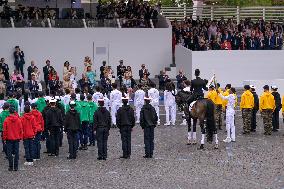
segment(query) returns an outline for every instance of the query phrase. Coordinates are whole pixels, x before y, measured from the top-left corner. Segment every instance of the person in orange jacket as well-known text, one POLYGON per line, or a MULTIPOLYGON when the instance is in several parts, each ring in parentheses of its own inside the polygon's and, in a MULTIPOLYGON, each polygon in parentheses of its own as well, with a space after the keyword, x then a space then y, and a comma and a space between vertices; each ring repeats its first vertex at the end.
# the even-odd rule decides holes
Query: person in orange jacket
POLYGON ((22 140, 23 136, 23 131, 21 119, 15 111, 15 107, 11 106, 9 109, 10 114, 5 120, 3 124, 3 139, 6 145, 7 155, 7 156, 9 163, 9 171, 18 171, 19 150, 19 141, 22 140))
POLYGON ((25 154, 26 162, 25 161, 24 165, 32 166, 33 165, 34 153, 34 140, 37 130, 35 119, 31 112, 30 111, 30 106, 28 105, 27 104, 24 108, 24 114, 21 118, 22 125, 23 129, 23 141, 25 150, 25 154))
POLYGON ((37 110, 37 104, 35 103, 34 102, 31 106, 32 110, 31 113, 34 117, 35 118, 36 126, 37 129, 34 141, 34 160, 40 160, 40 157, 41 143, 40 144, 42 132, 44 131, 44 120, 42 115, 40 111, 37 110))

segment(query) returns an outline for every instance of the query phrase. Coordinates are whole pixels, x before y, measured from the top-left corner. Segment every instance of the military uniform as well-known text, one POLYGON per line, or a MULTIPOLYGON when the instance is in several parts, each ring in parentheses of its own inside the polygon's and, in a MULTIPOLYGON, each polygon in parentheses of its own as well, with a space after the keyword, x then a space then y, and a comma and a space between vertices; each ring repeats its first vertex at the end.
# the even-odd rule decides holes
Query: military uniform
POLYGON ((140 113, 142 106, 143 108, 144 102, 145 92, 143 90, 139 89, 135 92, 134 100, 134 104, 136 112, 137 123, 141 123, 139 122, 140 118, 140 113))
POLYGON ((110 98, 111 110, 112 124, 115 125, 116 125, 116 115, 117 111, 121 105, 122 94, 119 90, 115 89, 110 93, 110 98))
POLYGON ((108 110, 104 107, 99 107, 97 111, 94 114, 94 127, 96 131, 97 142, 98 152, 98 160, 106 160, 107 156, 107 144, 109 133, 109 132, 111 125, 111 116, 108 110))
POLYGON ((242 112, 243 124, 243 128, 244 134, 250 133, 251 129, 252 111, 252 110, 254 106, 254 99, 253 94, 249 91, 251 90, 246 90, 242 95, 241 97, 240 108, 242 112))
POLYGON ((134 110, 128 105, 124 105, 118 109, 116 117, 117 123, 118 128, 120 129, 122 144, 123 155, 122 158, 130 158, 131 152, 131 133, 132 129, 135 125, 135 121, 134 110))
MULTIPOLYGON (((145 102, 147 103, 142 107, 140 114, 140 124, 144 132, 144 136, 145 152, 145 158, 152 158, 154 149, 154 128, 156 127, 158 119, 158 117, 154 108, 149 102, 145 102)), ((147 99, 145 100, 151 100, 149 99, 145 98, 147 99)))
POLYGON ((265 91, 260 97, 260 111, 263 118, 264 130, 264 134, 267 135, 271 135, 272 131, 272 117, 273 112, 275 109, 275 102, 274 97, 269 91, 265 91))

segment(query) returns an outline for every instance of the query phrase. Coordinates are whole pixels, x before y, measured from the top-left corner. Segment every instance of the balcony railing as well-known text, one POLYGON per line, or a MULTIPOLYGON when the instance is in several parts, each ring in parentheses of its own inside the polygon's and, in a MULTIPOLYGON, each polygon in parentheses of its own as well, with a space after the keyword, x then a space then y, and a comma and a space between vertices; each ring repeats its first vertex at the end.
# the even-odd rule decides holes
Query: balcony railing
POLYGON ((12 19, 14 18, 6 19, 0 18, 0 28, 35 28, 39 27, 44 28, 95 28, 99 27, 120 28, 152 28, 159 27, 157 24, 158 20, 154 20, 130 19, 52 19, 48 18, 44 19, 12 19))
POLYGON ((284 15, 284 6, 259 7, 224 7, 212 6, 194 7, 190 7, 184 6, 182 7, 162 7, 161 11, 163 16, 167 17, 171 21, 175 19, 181 20, 185 17, 193 16, 195 19, 198 15, 202 19, 217 20, 223 17, 226 19, 231 18, 236 19, 238 23, 243 19, 250 18, 254 21, 261 19, 266 20, 264 21, 282 22, 284 15))

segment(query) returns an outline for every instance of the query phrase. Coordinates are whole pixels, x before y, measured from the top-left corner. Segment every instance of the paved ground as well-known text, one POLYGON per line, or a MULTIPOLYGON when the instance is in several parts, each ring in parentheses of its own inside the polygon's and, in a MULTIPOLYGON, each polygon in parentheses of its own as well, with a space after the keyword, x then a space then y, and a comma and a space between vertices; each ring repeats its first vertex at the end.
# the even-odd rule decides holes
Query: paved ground
MULTIPOLYGON (((48 157, 43 153, 42 159, 32 167, 24 167, 23 150, 21 146, 20 170, 17 172, 7 172, 7 162, 4 158, 3 154, 0 154, 0 188, 94 188, 149 188, 154 189, 158 188, 165 189, 214 188, 284 188, 284 144, 283 130, 270 136, 263 136, 263 128, 260 122, 257 132, 249 136, 241 136, 242 124, 238 113, 236 122, 237 128, 237 142, 233 144, 226 144, 220 141, 225 138, 224 134, 224 130, 219 132, 220 146, 218 150, 213 150, 213 145, 207 144, 204 151, 197 150, 197 146, 186 146, 187 127, 178 125, 174 126, 161 126, 157 128, 155 132, 156 136, 155 141, 156 147, 153 159, 144 159, 143 136, 141 128, 136 127, 133 132, 133 148, 131 160, 124 160, 118 159, 121 154, 121 148, 120 135, 117 129, 112 129, 110 134, 109 145, 109 157, 107 161, 98 162, 96 159, 97 155, 97 150, 95 146, 86 151, 80 151, 77 160, 70 161, 66 159, 67 155, 67 143, 65 138, 59 157, 48 157)), ((283 125, 281 121, 281 129, 283 125)), ((200 140, 200 132, 198 137, 200 140)))

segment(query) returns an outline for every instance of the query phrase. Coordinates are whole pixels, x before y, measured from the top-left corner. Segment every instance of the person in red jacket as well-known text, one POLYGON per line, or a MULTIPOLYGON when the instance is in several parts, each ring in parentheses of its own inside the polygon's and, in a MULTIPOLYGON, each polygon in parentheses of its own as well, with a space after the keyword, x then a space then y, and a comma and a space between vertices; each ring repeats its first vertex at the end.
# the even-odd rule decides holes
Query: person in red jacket
POLYGON ((18 170, 19 150, 19 142, 23 137, 23 130, 21 120, 17 113, 15 111, 15 107, 11 106, 9 109, 10 114, 5 120, 3 126, 3 140, 5 141, 6 145, 7 152, 7 156, 9 163, 9 171, 16 171, 18 170))
POLYGON ((41 134, 44 130, 44 122, 42 114, 37 110, 37 104, 35 103, 34 102, 31 106, 32 110, 31 113, 34 117, 35 118, 36 126, 37 129, 36 134, 34 140, 34 160, 39 160, 40 158, 41 142, 40 144, 41 138, 41 134))
POLYGON ((21 118, 22 125, 23 129, 23 141, 25 150, 25 154, 26 162, 23 164, 25 165, 33 166, 34 152, 34 139, 37 131, 35 119, 31 112, 30 111, 30 106, 25 106, 24 109, 24 114, 21 118))

